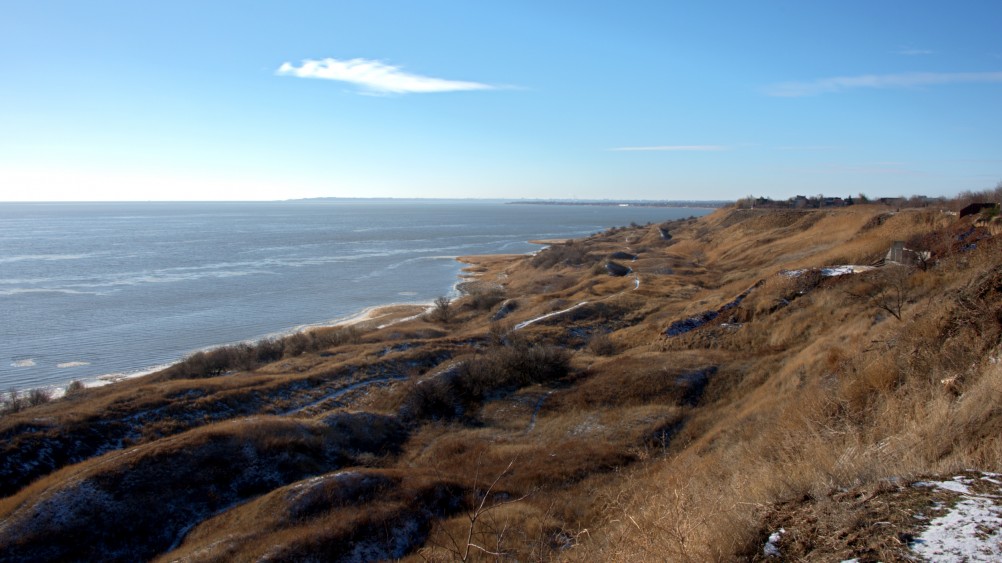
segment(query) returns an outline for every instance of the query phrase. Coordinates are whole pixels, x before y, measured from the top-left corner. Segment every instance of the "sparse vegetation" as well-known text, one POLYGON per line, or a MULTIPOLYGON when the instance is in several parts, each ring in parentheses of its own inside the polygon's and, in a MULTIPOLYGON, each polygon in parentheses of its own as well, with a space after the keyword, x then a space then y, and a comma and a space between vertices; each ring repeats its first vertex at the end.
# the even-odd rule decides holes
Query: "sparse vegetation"
POLYGON ((73 400, 30 403, 30 394, 6 393, 0 450, 0 559, 31 553, 61 558, 87 529, 88 544, 73 556, 214 560, 339 558, 425 560, 760 560, 774 525, 786 526, 791 554, 808 559, 908 559, 907 531, 891 505, 880 504, 883 526, 868 525, 867 499, 898 503, 912 479, 967 468, 1002 472, 1002 243, 978 217, 959 218, 934 209, 863 205, 859 196, 852 207, 813 209, 725 209, 704 218, 611 230, 583 241, 554 245, 535 256, 480 264, 483 282, 453 302, 443 298, 428 314, 381 328, 324 330, 201 352, 159 374, 110 386, 66 393, 73 400), (932 254, 924 263, 833 275, 826 267, 879 264, 895 239, 932 254), (634 277, 592 276, 591 269, 616 252, 630 252, 634 277), (491 320, 508 297, 503 320, 491 320))
POLYGON ((569 353, 562 348, 550 345, 531 344, 523 339, 506 340, 506 343, 493 344, 485 351, 455 365, 434 377, 414 384, 408 391, 403 401, 402 416, 411 421, 453 419, 463 417, 469 418, 485 400, 497 397, 528 385, 549 382, 567 375, 569 353))
POLYGON ((434 304, 428 316, 433 321, 445 324, 449 323, 453 315, 451 300, 445 296, 440 296, 434 300, 434 304))
POLYGON ((552 268, 559 265, 564 265, 577 266, 590 263, 596 259, 589 252, 585 244, 577 241, 570 241, 552 245, 541 251, 532 258, 531 263, 534 268, 552 268))
POLYGON ((76 394, 82 391, 85 387, 82 382, 78 380, 73 380, 67 387, 65 393, 68 397, 76 394))
POLYGON ((294 357, 335 347, 358 343, 361 337, 361 331, 350 326, 300 332, 281 338, 269 338, 253 344, 242 343, 237 345, 218 347, 210 350, 197 352, 155 375, 160 379, 192 379, 216 377, 235 370, 249 371, 266 364, 287 357, 294 357))
POLYGON ((503 288, 495 285, 484 287, 477 286, 470 292, 467 301, 468 305, 474 309, 480 311, 490 310, 505 300, 506 296, 503 288))
POLYGON ((859 281, 847 290, 848 294, 892 315, 898 321, 902 320, 902 310, 908 301, 911 269, 909 266, 899 265, 893 265, 873 272, 869 272, 859 276, 859 281))
POLYGON ((0 399, 0 414, 10 414, 19 412, 27 406, 27 402, 16 389, 12 387, 0 399))

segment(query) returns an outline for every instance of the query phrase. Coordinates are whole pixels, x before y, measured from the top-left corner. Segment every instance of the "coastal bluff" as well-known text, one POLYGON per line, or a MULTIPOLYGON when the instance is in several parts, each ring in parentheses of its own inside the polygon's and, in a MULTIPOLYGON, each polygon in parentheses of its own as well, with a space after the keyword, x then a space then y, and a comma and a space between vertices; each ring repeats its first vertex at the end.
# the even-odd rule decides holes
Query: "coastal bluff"
MULTIPOLYGON (((730 560, 923 560, 940 519, 959 518, 974 504, 985 518, 1002 518, 1002 411, 1002 249, 996 232, 977 217, 959 217, 936 208, 901 209, 873 204, 829 209, 719 209, 704 217, 611 229, 582 239, 549 241, 532 255, 466 256, 460 296, 425 307, 375 311, 355 322, 197 354, 160 372, 98 388, 77 389, 63 398, 0 417, 0 561, 91 560, 218 561, 245 560, 730 560), (922 254, 919 261, 887 261, 889 249, 900 247, 922 254)), ((997 548, 999 526, 982 534, 997 548)))

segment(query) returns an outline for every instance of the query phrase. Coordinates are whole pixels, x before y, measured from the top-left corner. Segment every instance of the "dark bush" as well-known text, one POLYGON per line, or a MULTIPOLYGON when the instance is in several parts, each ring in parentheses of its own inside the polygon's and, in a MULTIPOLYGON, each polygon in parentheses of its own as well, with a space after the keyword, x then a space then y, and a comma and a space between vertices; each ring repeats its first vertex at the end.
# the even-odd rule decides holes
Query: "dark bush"
POLYGON ((27 395, 27 402, 28 406, 36 406, 52 401, 52 395, 50 390, 40 388, 30 389, 27 395))
POLYGON ((452 315, 451 300, 445 296, 440 296, 434 300, 434 304, 427 317, 432 321, 447 324, 451 319, 452 315))
POLYGON ((513 325, 509 322, 497 320, 492 320, 489 325, 488 340, 492 346, 500 346, 505 343, 512 332, 513 325))
POLYGON ((256 353, 253 346, 247 343, 244 343, 229 347, 228 346, 229 364, 224 372, 230 369, 251 370, 258 366, 255 356, 256 353))
POLYGON ((454 374, 445 373, 437 377, 416 383, 410 388, 405 396, 401 406, 400 412, 403 419, 412 421, 431 420, 448 420, 460 417, 464 411, 463 407, 459 400, 454 383, 455 378, 454 374))
POLYGON ((10 388, 6 395, 0 398, 0 414, 11 414, 19 412, 27 408, 50 402, 52 399, 52 394, 50 390, 38 388, 29 391, 25 393, 20 393, 14 388, 10 388))
POLYGON ((410 421, 456 419, 473 410, 483 401, 527 385, 555 380, 567 375, 571 355, 563 348, 547 345, 533 345, 520 340, 508 345, 491 346, 487 351, 411 387, 404 398, 401 407, 401 416, 410 421))
POLYGON ((78 380, 73 380, 67 387, 65 391, 65 396, 70 396, 80 392, 85 388, 83 383, 78 380))
POLYGON ((254 347, 254 357, 259 364, 264 364, 279 360, 283 357, 284 346, 282 340, 270 338, 258 342, 254 347))
POLYGON ((617 347, 607 333, 600 333, 593 336, 589 341, 588 346, 592 353, 601 356, 610 356, 614 355, 618 352, 617 347))
POLYGON ((565 243, 553 245, 541 251, 532 259, 531 264, 534 268, 547 268, 562 264, 565 264, 574 266, 592 262, 594 259, 587 251, 585 245, 571 241, 565 243))
POLYGON ((243 343, 194 353, 178 363, 161 372, 160 377, 164 379, 178 379, 216 377, 232 370, 250 371, 262 365, 282 359, 337 346, 360 342, 362 332, 354 327, 337 327, 335 328, 296 333, 283 338, 267 338, 253 344, 243 343))
POLYGON ((160 372, 160 379, 192 379, 216 377, 236 368, 251 369, 256 365, 254 358, 256 350, 248 345, 239 345, 235 346, 226 346, 194 353, 183 360, 160 372))
POLYGON ((0 398, 0 413, 5 414, 10 414, 19 412, 28 406, 26 398, 21 395, 16 389, 12 387, 8 391, 4 397, 0 398))
POLYGON ((197 352, 180 363, 169 368, 173 377, 180 378, 199 378, 214 377, 222 374, 229 364, 218 361, 223 359, 223 355, 217 352, 211 355, 211 361, 208 353, 204 352, 197 352))
POLYGON ((316 350, 350 344, 355 344, 361 341, 362 332, 357 327, 351 326, 345 326, 331 329, 323 329, 312 332, 313 336, 313 343, 316 350))
POLYGON ((288 336, 283 339, 283 357, 293 357, 301 355, 311 349, 313 344, 311 336, 308 333, 301 332, 288 336))
POLYGON ((563 348, 547 345, 535 345, 517 341, 508 345, 489 348, 486 352, 465 363, 460 367, 457 384, 463 399, 478 401, 488 397, 496 392, 557 379, 567 374, 570 354, 563 348))
POLYGON ((504 289, 497 287, 479 290, 475 291, 470 294, 469 303, 475 310, 488 310, 505 300, 504 289))

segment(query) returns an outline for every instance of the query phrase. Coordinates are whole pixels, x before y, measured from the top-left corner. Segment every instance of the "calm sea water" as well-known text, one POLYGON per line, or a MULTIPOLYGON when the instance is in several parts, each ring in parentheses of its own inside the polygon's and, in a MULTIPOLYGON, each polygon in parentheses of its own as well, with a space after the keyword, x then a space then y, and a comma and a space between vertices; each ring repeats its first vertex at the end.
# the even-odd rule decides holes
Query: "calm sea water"
POLYGON ((0 203, 0 390, 64 385, 72 380, 92 381, 101 376, 140 373, 177 360, 200 348, 260 338, 307 325, 329 323, 380 304, 426 302, 451 291, 462 266, 453 259, 466 254, 525 253, 538 249, 527 240, 583 236, 615 226, 706 214, 706 209, 512 205, 495 202, 425 201, 406 202, 146 203, 30 204, 0 203))

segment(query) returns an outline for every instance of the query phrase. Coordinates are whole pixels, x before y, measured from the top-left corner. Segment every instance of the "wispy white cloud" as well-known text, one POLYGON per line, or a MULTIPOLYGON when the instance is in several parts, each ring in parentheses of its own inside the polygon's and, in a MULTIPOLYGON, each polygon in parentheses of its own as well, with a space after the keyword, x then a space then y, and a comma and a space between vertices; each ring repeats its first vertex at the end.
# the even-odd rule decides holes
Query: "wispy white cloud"
POLYGON ((371 92, 390 94, 451 92, 456 91, 490 90, 496 87, 483 83, 451 80, 429 77, 405 72, 398 67, 386 64, 379 61, 358 58, 347 60, 328 58, 320 60, 305 59, 298 67, 288 62, 283 63, 275 73, 279 75, 331 80, 351 83, 371 92))
POLYGON ((619 147, 608 149, 610 151, 622 152, 635 151, 712 151, 720 151, 727 150, 728 147, 720 145, 669 145, 665 146, 647 146, 619 147))
POLYGON ((811 81, 778 83, 765 88, 766 95, 781 97, 802 97, 862 88, 885 89, 968 83, 1002 83, 1002 72, 968 72, 948 73, 926 72, 905 73, 824 78, 811 81))
POLYGON ((893 52, 896 54, 906 56, 916 56, 931 55, 935 53, 935 51, 927 49, 922 49, 906 47, 903 47, 893 52))

